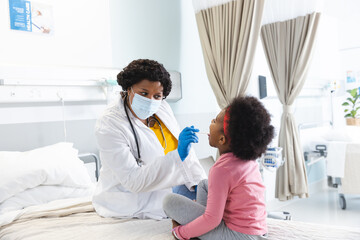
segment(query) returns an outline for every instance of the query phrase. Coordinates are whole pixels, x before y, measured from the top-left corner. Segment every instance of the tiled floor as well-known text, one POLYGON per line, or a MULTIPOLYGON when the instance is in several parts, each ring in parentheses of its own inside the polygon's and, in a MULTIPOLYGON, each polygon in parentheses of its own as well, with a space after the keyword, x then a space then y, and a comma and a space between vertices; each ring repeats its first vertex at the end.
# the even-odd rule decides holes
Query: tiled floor
POLYGON ((281 204, 284 206, 272 207, 268 208, 268 211, 286 211, 290 212, 293 220, 333 225, 343 226, 360 227, 360 195, 345 195, 347 208, 343 211, 340 207, 338 193, 336 189, 327 189, 323 191, 312 195, 306 199, 298 199, 292 200, 287 203, 281 204))

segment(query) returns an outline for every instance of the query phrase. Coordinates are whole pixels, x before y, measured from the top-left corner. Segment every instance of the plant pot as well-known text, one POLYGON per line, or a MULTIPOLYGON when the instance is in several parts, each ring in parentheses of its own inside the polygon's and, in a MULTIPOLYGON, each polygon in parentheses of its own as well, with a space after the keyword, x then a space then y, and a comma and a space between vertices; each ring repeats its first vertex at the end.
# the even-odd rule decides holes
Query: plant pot
POLYGON ((360 126, 360 118, 346 118, 346 123, 347 125, 360 126))

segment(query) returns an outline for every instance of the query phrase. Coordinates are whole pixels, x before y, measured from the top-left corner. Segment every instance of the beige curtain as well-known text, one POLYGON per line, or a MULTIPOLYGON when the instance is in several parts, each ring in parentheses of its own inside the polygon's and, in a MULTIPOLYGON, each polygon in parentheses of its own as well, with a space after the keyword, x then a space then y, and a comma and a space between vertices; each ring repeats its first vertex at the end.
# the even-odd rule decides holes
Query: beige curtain
POLYGON ((285 164, 277 170, 276 185, 276 197, 280 200, 288 200, 296 196, 301 198, 308 197, 308 188, 306 170, 302 151, 299 139, 295 120, 291 110, 291 107, 295 99, 299 94, 305 82, 308 68, 310 64, 310 60, 314 49, 314 43, 320 19, 320 13, 315 13, 282 22, 271 23, 263 26, 261 30, 261 37, 267 60, 278 96, 283 106, 283 112, 281 122, 279 137, 279 146, 283 148, 283 152, 285 159, 285 164))
POLYGON ((232 98, 236 96, 245 94, 250 78, 257 41, 260 33, 261 22, 264 4, 264 0, 237 0, 202 10, 196 13, 196 18, 202 47, 208 79, 214 92, 220 108, 223 108, 229 104, 232 98))

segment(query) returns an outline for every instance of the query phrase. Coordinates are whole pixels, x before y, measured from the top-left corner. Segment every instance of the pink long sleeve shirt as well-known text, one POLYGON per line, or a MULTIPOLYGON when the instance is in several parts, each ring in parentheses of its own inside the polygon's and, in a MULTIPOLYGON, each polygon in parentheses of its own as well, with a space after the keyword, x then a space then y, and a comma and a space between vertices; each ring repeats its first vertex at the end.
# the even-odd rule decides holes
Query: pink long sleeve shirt
POLYGON ((226 226, 232 230, 242 233, 252 235, 262 235, 267 233, 266 216, 266 208, 264 198, 264 194, 265 188, 262 182, 261 176, 256 161, 242 161, 231 153, 222 154, 210 170, 208 181, 208 195, 205 213, 193 221, 187 224, 174 229, 177 236, 181 239, 188 239, 202 235, 210 231, 219 225, 222 219, 226 226))

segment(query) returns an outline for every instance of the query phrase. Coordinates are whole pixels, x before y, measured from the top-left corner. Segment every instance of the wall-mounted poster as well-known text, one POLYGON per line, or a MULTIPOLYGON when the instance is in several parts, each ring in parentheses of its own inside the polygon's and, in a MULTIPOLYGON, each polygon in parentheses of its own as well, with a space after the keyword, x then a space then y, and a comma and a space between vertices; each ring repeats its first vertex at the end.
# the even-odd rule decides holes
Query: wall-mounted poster
POLYGON ((10 22, 10 28, 14 30, 26 31, 29 32, 45 34, 52 34, 54 30, 53 27, 53 20, 52 5, 48 3, 44 3, 31 0, 9 0, 10 22))

